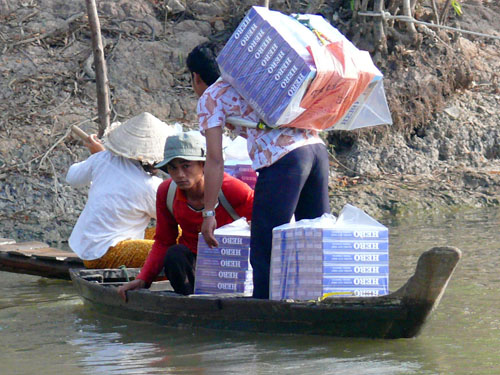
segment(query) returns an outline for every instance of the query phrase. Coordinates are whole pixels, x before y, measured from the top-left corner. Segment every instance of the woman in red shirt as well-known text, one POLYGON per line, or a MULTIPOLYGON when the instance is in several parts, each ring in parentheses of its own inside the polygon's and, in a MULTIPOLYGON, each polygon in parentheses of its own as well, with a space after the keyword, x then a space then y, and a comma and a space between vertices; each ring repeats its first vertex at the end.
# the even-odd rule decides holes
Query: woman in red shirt
MULTIPOLYGON (((156 205, 157 217, 157 223, 153 246, 140 273, 136 279, 120 287, 118 291, 126 301, 126 291, 148 287, 163 268, 166 276, 177 293, 187 295, 193 293, 198 237, 203 220, 203 216, 209 215, 216 216, 218 228, 235 220, 220 201, 214 211, 207 211, 203 212, 205 187, 204 180, 205 149, 202 136, 198 133, 189 132, 169 137, 165 145, 164 160, 155 166, 167 172, 172 178, 163 182, 158 188, 156 205), (167 203, 170 186, 173 182, 177 185, 170 209, 167 203), (179 226, 182 232, 179 237, 179 226)), ((254 191, 245 183, 225 173, 221 189, 224 196, 238 216, 251 220, 254 191)))

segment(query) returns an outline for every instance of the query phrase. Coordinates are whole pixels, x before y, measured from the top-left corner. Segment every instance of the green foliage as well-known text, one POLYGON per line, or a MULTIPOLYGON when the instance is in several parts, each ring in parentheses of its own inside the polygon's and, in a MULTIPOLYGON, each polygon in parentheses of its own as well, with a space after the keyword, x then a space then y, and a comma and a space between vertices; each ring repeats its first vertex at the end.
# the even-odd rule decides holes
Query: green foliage
POLYGON ((452 0, 451 3, 451 5, 454 9, 457 15, 460 16, 463 14, 461 4, 456 0, 452 0))

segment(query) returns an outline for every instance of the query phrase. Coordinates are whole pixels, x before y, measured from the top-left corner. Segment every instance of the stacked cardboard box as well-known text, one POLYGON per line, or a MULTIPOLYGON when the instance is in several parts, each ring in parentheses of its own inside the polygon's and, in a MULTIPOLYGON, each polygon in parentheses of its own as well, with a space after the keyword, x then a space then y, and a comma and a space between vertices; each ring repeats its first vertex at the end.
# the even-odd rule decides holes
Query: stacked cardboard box
POLYGON ((244 182, 248 185, 253 189, 255 189, 255 187, 258 175, 256 171, 252 167, 250 164, 244 164, 236 163, 236 164, 228 162, 224 166, 224 171, 234 177, 244 182))
POLYGON ((236 164, 233 176, 248 184, 252 189, 254 189, 256 184, 257 178, 257 174, 255 170, 254 171, 251 165, 241 164, 236 164))
POLYGON ((348 297, 365 296, 380 296, 388 293, 389 267, 388 244, 388 230, 360 210, 348 205, 337 221, 331 215, 315 220, 305 220, 275 228, 273 232, 273 241, 270 288, 271 299, 316 299, 325 295, 348 297), (358 216, 354 218, 348 216, 354 212, 358 216))
POLYGON ((290 17, 278 12, 261 7, 252 7, 233 34, 217 58, 222 77, 238 91, 267 124, 276 125, 288 123, 304 111, 296 104, 292 106, 292 101, 296 96, 299 103, 310 82, 314 77, 316 69, 312 57, 306 47, 316 40, 311 31, 290 17), (293 112, 286 111, 293 108, 293 112))
POLYGON ((346 130, 381 124, 393 124, 385 96, 381 71, 374 65, 369 52, 360 50, 320 15, 296 14, 290 16, 262 7, 252 7, 235 31, 217 58, 222 78, 231 84, 267 125, 272 127, 285 126, 307 129, 325 130, 340 129, 346 130))
POLYGON ((203 236, 199 234, 197 261, 196 264, 195 283, 194 294, 202 294, 241 293, 244 295, 251 295, 253 291, 252 270, 249 260, 250 246, 250 234, 249 229, 241 230, 233 230, 229 225, 221 228, 215 231, 215 236, 219 244, 218 248, 210 248, 204 240, 203 236))

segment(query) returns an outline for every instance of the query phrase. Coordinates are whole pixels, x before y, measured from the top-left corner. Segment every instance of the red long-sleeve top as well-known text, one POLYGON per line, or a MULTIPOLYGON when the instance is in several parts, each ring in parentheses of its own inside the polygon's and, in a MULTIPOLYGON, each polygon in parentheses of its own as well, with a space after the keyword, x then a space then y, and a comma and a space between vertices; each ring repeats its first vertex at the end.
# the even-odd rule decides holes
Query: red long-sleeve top
MULTIPOLYGON (((196 211, 188 206, 186 195, 181 189, 177 189, 173 203, 173 216, 169 211, 166 203, 169 186, 172 180, 168 179, 160 184, 157 192, 156 203, 157 223, 153 246, 140 273, 137 278, 144 280, 148 286, 160 272, 164 263, 164 258, 169 247, 175 244, 178 236, 178 226, 180 226, 182 233, 178 243, 187 246, 193 253, 197 253, 198 236, 203 220, 201 211, 196 211)), ((225 173, 222 184, 222 190, 226 198, 238 215, 251 221, 254 191, 245 183, 225 173)), ((234 220, 220 203, 215 210, 216 214, 217 228, 230 223, 234 220)))

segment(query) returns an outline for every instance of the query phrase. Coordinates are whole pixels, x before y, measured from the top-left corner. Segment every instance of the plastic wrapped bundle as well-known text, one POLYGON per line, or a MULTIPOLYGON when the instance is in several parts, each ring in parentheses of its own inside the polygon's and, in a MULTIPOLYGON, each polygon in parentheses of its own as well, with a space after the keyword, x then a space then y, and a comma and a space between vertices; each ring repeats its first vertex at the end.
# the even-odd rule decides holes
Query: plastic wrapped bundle
POLYGON ((322 17, 315 15, 296 15, 297 19, 309 28, 320 41, 320 45, 313 43, 307 47, 314 58, 317 73, 301 102, 301 106, 307 109, 300 116, 290 123, 283 126, 324 130, 349 130, 361 127, 392 123, 384 92, 382 74, 373 63, 368 52, 359 50, 345 37, 322 17))
POLYGON ((271 261, 270 288, 270 298, 275 300, 286 299, 306 300, 315 299, 325 296, 351 297, 364 296, 380 296, 388 293, 389 270, 388 237, 388 229, 352 205, 346 205, 336 221, 332 215, 326 214, 314 220, 302 220, 298 222, 277 227, 273 231, 273 245, 271 261))
POLYGON ((289 16, 260 7, 252 7, 217 58, 222 75, 254 109, 268 126, 275 127, 282 126, 321 130, 343 129, 347 130, 367 126, 392 123, 384 92, 381 72, 375 67, 368 52, 359 50, 337 30, 322 17, 314 15, 299 15, 289 16))

